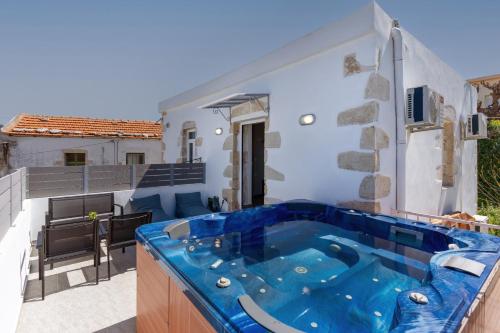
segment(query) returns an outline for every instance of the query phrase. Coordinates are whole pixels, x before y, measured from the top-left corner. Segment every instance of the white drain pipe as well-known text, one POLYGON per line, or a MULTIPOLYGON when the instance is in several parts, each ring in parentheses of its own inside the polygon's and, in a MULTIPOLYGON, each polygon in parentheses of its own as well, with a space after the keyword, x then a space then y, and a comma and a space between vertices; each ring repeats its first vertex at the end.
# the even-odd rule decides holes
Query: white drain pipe
POLYGON ((395 111, 396 149, 396 209, 401 210, 405 210, 406 172, 406 151, 407 135, 405 125, 405 92, 403 76, 403 40, 398 20, 394 20, 391 34, 393 45, 394 80, 395 111))

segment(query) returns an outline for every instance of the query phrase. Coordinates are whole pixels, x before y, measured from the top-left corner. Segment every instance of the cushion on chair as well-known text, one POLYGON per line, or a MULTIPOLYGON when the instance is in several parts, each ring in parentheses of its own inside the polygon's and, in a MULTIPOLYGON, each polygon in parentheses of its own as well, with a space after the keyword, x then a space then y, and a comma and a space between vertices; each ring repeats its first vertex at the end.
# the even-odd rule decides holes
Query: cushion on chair
POLYGON ((159 193, 151 196, 139 198, 130 198, 130 204, 133 212, 152 212, 152 222, 156 222, 169 220, 174 218, 170 216, 163 210, 161 203, 160 197, 159 193))
POLYGON ((151 222, 158 222, 162 221, 173 220, 174 218, 174 217, 169 215, 162 209, 154 209, 150 210, 152 214, 152 218, 151 222))
POLYGON ((176 217, 180 218, 208 214, 212 212, 204 207, 201 200, 201 192, 192 192, 190 193, 175 193, 176 203, 176 217))

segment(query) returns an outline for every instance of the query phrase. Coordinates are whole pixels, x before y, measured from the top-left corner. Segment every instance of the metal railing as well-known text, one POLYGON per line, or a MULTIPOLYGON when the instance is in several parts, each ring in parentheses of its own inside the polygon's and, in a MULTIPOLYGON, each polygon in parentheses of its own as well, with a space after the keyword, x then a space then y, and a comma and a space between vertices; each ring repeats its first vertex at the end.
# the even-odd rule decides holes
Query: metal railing
POLYGON ((205 163, 176 163, 170 164, 130 165, 77 166, 57 167, 27 167, 27 197, 32 198, 104 192, 135 189, 140 188, 205 183, 205 163))
POLYGON ((26 191, 25 184, 26 168, 22 168, 0 178, 0 240, 3 238, 7 231, 12 225, 14 221, 22 210, 22 206, 26 191))
POLYGON ((417 213, 405 211, 401 210, 391 209, 391 215, 408 219, 412 219, 421 222, 451 227, 455 227, 459 228, 468 229, 464 226, 468 226, 469 230, 487 233, 491 230, 500 230, 500 225, 491 224, 487 223, 466 220, 434 215, 417 213))

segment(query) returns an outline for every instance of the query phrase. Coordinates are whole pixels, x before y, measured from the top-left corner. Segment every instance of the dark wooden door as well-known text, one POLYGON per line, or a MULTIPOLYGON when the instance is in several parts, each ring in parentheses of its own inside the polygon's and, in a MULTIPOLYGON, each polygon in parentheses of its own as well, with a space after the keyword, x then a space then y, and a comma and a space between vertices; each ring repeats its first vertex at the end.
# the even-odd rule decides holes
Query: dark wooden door
POLYGON ((261 123, 257 123, 252 125, 252 206, 264 205, 264 193, 265 189, 264 170, 265 166, 264 155, 264 144, 265 126, 263 122, 261 123))

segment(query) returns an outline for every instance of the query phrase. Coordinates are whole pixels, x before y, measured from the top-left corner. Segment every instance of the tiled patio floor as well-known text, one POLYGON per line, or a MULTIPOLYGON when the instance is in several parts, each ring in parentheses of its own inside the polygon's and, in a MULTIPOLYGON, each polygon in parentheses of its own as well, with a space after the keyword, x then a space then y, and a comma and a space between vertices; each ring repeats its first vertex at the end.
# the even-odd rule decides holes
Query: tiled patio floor
POLYGON ((18 333, 31 332, 63 332, 67 333, 80 332, 135 332, 136 292, 135 247, 128 247, 124 255, 120 250, 111 251, 111 280, 108 281, 105 249, 102 250, 102 261, 99 271, 100 278, 99 285, 95 285, 95 270, 92 257, 59 263, 54 265, 54 269, 46 269, 46 293, 45 300, 41 301, 41 282, 38 278, 38 268, 37 251, 32 252, 30 273, 17 330, 18 333))

